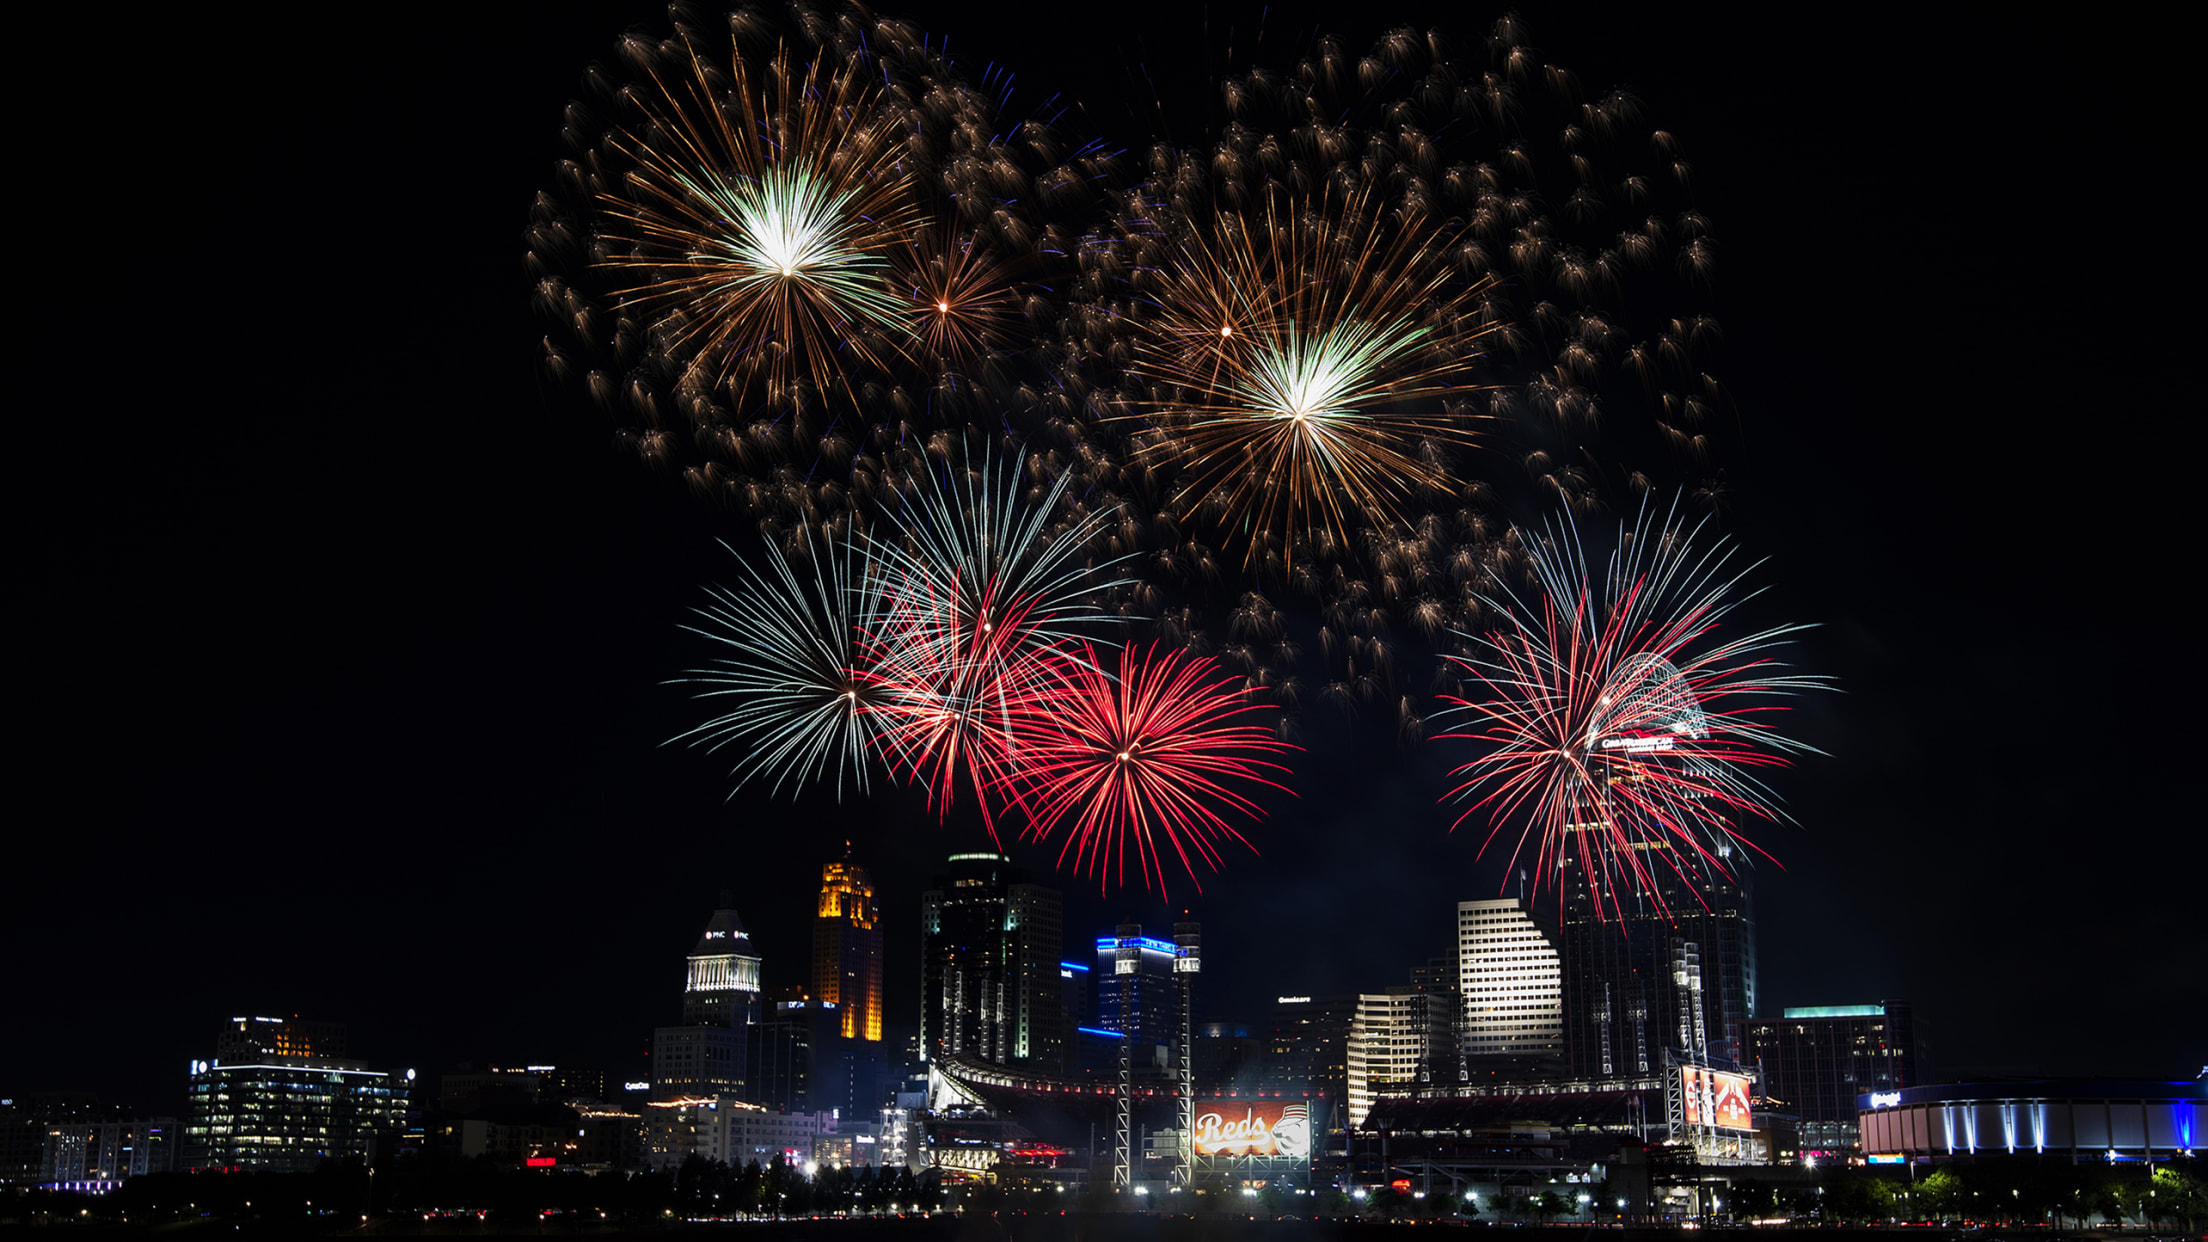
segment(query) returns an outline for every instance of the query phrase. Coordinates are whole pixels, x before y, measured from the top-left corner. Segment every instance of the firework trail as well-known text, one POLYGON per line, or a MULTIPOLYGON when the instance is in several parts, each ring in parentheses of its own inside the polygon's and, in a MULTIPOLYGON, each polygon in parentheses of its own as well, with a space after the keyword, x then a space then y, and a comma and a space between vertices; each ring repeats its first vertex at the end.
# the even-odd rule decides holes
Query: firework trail
POLYGON ((1020 765, 1007 775, 1009 798, 1028 818, 1028 833, 1045 840, 1063 824, 1066 834, 1058 862, 1096 877, 1101 888, 1125 883, 1130 851, 1144 885, 1165 893, 1164 855, 1169 848, 1201 892, 1196 863, 1220 870, 1219 845, 1231 842, 1254 848, 1225 815, 1261 819, 1264 811, 1243 791, 1259 785, 1286 789, 1268 773, 1287 774, 1288 768, 1263 756, 1296 750, 1249 716, 1261 710, 1233 676, 1225 674, 1210 660, 1172 651, 1121 649, 1112 675, 1094 650, 1085 646, 1076 657, 1052 662, 1041 693, 1025 698, 1014 715, 1021 741, 1020 765))
POLYGON ((1659 524, 1644 519, 1622 537, 1601 578, 1594 576, 1569 518, 1527 543, 1535 584, 1524 594, 1507 587, 1493 605, 1502 621, 1460 661, 1478 698, 1444 697, 1469 727, 1440 737, 1475 741, 1483 751, 1453 772, 1463 781, 1450 796, 1469 803, 1456 825, 1483 815, 1491 826, 1481 853, 1515 827, 1511 863, 1528 854, 1537 874, 1554 885, 1566 860, 1582 869, 1604 917, 1620 913, 1620 892, 1636 892, 1662 905, 1657 871, 1729 874, 1732 846, 1762 852, 1738 830, 1741 819, 1789 819, 1759 774, 1813 749, 1781 733, 1774 718, 1792 693, 1830 687, 1825 677, 1790 672, 1772 654, 1805 625, 1784 625, 1730 638, 1720 632, 1739 601, 1733 595, 1752 565, 1736 569, 1722 539, 1697 550, 1704 523, 1683 529, 1674 510, 1659 524))
POLYGON ((732 700, 730 710, 672 739, 715 751, 733 746, 738 752, 730 798, 753 778, 772 779, 771 796, 825 776, 832 766, 839 801, 847 775, 862 794, 867 790, 867 770, 878 740, 876 679, 870 675, 872 636, 879 630, 882 599, 862 539, 852 534, 834 542, 816 541, 808 531, 803 537, 804 563, 795 567, 771 541, 764 549, 762 569, 739 557, 740 588, 707 587, 710 603, 695 610, 701 624, 684 626, 732 653, 686 673, 673 684, 697 685, 700 700, 732 700))

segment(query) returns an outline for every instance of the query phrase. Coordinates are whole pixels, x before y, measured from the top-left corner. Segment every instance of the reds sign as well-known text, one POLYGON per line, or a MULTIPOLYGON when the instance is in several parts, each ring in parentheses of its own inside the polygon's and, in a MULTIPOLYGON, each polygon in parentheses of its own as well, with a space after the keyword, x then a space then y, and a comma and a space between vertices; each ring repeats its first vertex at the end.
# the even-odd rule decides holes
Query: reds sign
POLYGON ((1195 1111, 1193 1145, 1195 1154, 1203 1156, 1242 1155, 1309 1158, 1312 1146, 1309 1106, 1302 1102, 1212 1100, 1199 1102, 1195 1111))

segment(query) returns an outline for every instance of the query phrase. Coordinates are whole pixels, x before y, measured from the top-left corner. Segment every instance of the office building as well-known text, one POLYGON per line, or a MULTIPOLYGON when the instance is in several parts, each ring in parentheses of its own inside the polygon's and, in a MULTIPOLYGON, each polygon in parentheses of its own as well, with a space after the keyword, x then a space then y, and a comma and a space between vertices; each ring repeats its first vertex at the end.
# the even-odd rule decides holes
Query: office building
POLYGON ((326 1159, 368 1158, 403 1132, 412 1098, 414 1070, 384 1071, 337 1054, 344 1048, 342 1025, 285 1019, 237 1017, 216 1039, 217 1053, 211 1060, 192 1061, 182 1147, 184 1168, 308 1173, 326 1159))
POLYGON ((1347 1129, 1348 1044, 1357 1008, 1357 996, 1278 996, 1269 1026, 1267 1048, 1259 1082, 1260 1096, 1281 1099, 1311 1098, 1311 1119, 1324 1133, 1347 1129))
POLYGON ((996 852, 951 855, 947 870, 922 896, 923 972, 920 1053, 923 1060, 948 1057, 1058 1071, 1066 1065, 1072 1038, 1063 1007, 1062 897, 1054 888, 1030 882, 996 852))
POLYGON ((743 1094, 747 1036, 757 1023, 761 958, 750 952, 750 938, 729 897, 726 893, 687 958, 681 1025, 655 1029, 652 1052, 652 1098, 659 1101, 727 1095, 734 1098, 743 1094))
POLYGON ((879 925, 873 886, 867 872, 849 860, 848 849, 844 861, 825 864, 814 929, 812 984, 812 998, 838 1009, 841 1037, 877 1043, 882 1039, 883 1005, 883 932, 879 925))
MULTIPOLYGON (((1140 925, 1128 924, 1119 926, 1115 935, 1097 939, 1095 965, 1091 973, 1096 993, 1095 1019, 1099 1027, 1126 1035, 1131 1043, 1131 1067, 1137 1077, 1163 1075, 1174 1066, 1173 1058, 1180 1031, 1181 992, 1175 963, 1180 951, 1175 941, 1141 935, 1140 925)), ((1117 1042, 1109 1047, 1116 1068, 1117 1042)))
POLYGON ((1759 1071, 1760 1093, 1776 1111, 1799 1118, 1799 1151, 1815 1159, 1840 1159, 1858 1152, 1858 1097, 1920 1086, 1925 1082, 1919 1038, 1911 1007, 1906 1001, 1890 1000, 1877 1004, 1786 1008, 1780 1018, 1757 1020, 1749 1023, 1745 1064, 1759 1071))
POLYGON ((1457 1082, 1455 1034, 1459 1003, 1455 988, 1417 982, 1358 997, 1347 1044, 1346 1087, 1348 1126, 1361 1126, 1385 1084, 1453 1085, 1457 1082))
POLYGON ((1457 924, 1457 984, 1463 1002, 1459 1049, 1475 1074, 1483 1059, 1508 1058, 1518 1062, 1561 1057, 1563 1037, 1562 978, 1558 951, 1521 900, 1506 898, 1459 902, 1457 924))
MULTIPOLYGON (((1633 1077, 1663 1072, 1668 1055, 1723 1064, 1740 1058, 1748 1023, 1755 1015, 1755 937, 1746 872, 1730 877, 1695 860, 1666 857, 1667 845, 1639 844, 1646 883, 1621 883, 1611 892, 1602 876, 1589 877, 1577 854, 1567 848, 1561 867, 1562 917, 1558 943, 1565 1056, 1570 1074, 1577 1079, 1633 1077)), ((1721 861, 1740 864, 1720 849, 1721 861)))

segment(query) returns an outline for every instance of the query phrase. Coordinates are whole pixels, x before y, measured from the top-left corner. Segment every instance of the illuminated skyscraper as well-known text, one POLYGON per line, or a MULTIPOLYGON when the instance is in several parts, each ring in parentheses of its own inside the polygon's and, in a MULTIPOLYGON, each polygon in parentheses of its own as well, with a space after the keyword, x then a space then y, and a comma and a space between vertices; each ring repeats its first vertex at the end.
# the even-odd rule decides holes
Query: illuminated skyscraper
POLYGON ((1507 898, 1458 903, 1457 984, 1464 1004, 1460 1046, 1468 1061, 1494 1057, 1551 1058, 1561 1054, 1563 1027, 1561 971, 1558 952, 1520 900, 1507 898))
POLYGON ((652 1059, 652 1093, 655 1100, 742 1094, 745 1072, 746 1036, 758 1020, 758 999, 761 959, 750 952, 750 937, 726 893, 688 957, 681 1026, 657 1028, 654 1033, 652 1059))
POLYGON ((923 1060, 952 1055, 1001 1064, 1023 1062, 1054 1070, 1064 1066, 1070 1045, 1061 990, 1062 898, 1057 889, 1029 882, 1000 853, 953 854, 947 870, 923 896, 923 991, 920 1049, 923 1060))
POLYGON ((812 994, 815 1000, 838 1007, 842 1037, 878 1043, 882 1038, 883 1004, 882 937, 872 883, 866 871, 849 860, 848 849, 844 861, 825 864, 813 939, 812 994))
POLYGON ((1662 899, 1622 888, 1612 895, 1623 913, 1602 902, 1574 857, 1567 851, 1562 869, 1563 909, 1559 940, 1565 1044, 1568 1067, 1575 1077, 1632 1077, 1663 1072, 1666 1050, 1728 1062, 1738 1060, 1755 1006, 1755 939, 1746 874, 1732 879, 1703 869, 1697 862, 1654 856, 1662 845, 1649 845, 1644 865, 1662 899))
POLYGON ((1124 1033, 1132 1044, 1133 1072, 1139 1078, 1163 1076, 1172 1066, 1180 1028, 1180 977, 1175 973, 1180 948, 1173 940, 1144 936, 1139 924, 1121 924, 1114 935, 1097 939, 1094 978, 1097 997, 1096 1015, 1099 1026, 1124 1033))

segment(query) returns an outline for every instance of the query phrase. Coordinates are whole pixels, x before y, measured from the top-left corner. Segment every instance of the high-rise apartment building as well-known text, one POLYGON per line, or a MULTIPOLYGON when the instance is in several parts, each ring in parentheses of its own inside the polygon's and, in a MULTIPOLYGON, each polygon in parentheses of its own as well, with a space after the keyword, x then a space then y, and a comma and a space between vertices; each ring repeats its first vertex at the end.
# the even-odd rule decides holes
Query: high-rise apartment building
POLYGON ((1511 898, 1459 902, 1457 926, 1457 982, 1463 1007, 1459 1046, 1468 1063, 1476 1067, 1481 1058, 1553 1058, 1561 1055, 1563 1039, 1562 979, 1558 952, 1521 900, 1511 898))
POLYGON ((1858 1096, 1924 1085, 1923 1052, 1911 1006, 1907 1001, 1889 1000, 1879 1004, 1785 1008, 1781 1018, 1751 1021, 1748 1029, 1745 1063, 1760 1070, 1759 1090, 1776 1111, 1799 1117, 1799 1147, 1804 1153, 1837 1158, 1858 1150, 1858 1096))
POLYGON ((1060 962, 1063 939, 1061 894, 1054 888, 1029 882, 1001 853, 952 854, 947 870, 922 896, 923 978, 920 1048, 922 1059, 955 1056, 1002 1064, 1023 1063, 1053 1071, 1065 1066, 1070 1049, 1070 1031, 1065 1020, 1060 962))
POLYGON ((39 1183, 48 1188, 100 1192, 112 1189, 129 1177, 170 1170, 173 1156, 170 1143, 180 1130, 174 1118, 155 1118, 121 1121, 61 1123, 47 1131, 39 1183))
POLYGON ((841 1037, 879 1043, 882 1038, 883 1006, 883 931, 879 926, 874 890, 867 872, 852 862, 847 853, 844 861, 825 864, 813 935, 812 997, 838 1009, 841 1037))
POLYGON ((286 1019, 241 1017, 230 1020, 217 1039, 214 1058, 191 1062, 183 1145, 183 1168, 310 1172, 324 1160, 370 1156, 381 1142, 395 1140, 404 1127, 415 1081, 415 1071, 382 1071, 345 1057, 342 1025, 286 1019))
POLYGON ((1667 1052, 1725 1063, 1739 1059, 1748 1023, 1755 1013, 1755 937, 1746 872, 1729 877, 1695 859, 1664 856, 1668 846, 1651 842, 1640 846, 1649 891, 1637 883, 1606 891, 1602 876, 1591 877, 1569 849, 1561 866, 1562 910, 1559 947, 1565 1051, 1569 1070, 1576 1078, 1629 1077, 1663 1072, 1667 1052))
POLYGON ((757 1021, 761 958, 750 951, 750 937, 726 893, 687 959, 681 1025, 655 1029, 652 1054, 652 1099, 659 1101, 743 1094, 747 1037, 757 1021))

